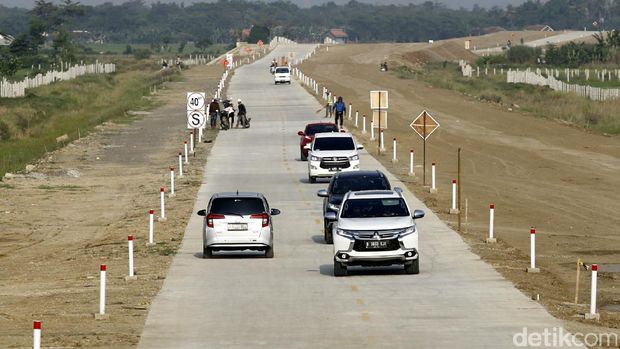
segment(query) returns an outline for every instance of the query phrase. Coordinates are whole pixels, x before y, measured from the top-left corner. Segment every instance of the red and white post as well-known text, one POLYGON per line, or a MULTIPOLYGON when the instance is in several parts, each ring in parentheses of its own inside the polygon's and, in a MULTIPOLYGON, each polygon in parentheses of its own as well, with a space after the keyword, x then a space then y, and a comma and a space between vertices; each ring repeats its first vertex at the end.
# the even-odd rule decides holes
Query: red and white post
POLYGON ((357 129, 358 127, 358 121, 359 113, 357 110, 355 113, 355 119, 354 124, 357 129))
POLYGON ((415 176, 414 161, 414 150, 412 149, 410 150, 409 165, 409 176, 415 176))
POLYGON ((158 220, 158 221, 162 222, 166 221, 165 210, 165 190, 162 186, 162 188, 160 188, 160 216, 158 220))
POLYGON ((490 204, 489 209, 489 236, 486 240, 487 243, 494 243, 496 242, 496 238, 494 236, 494 213, 495 207, 494 209, 494 204, 490 204))
POLYGON ((39 321, 34 321, 33 324, 33 349, 41 349, 41 322, 39 321))
POLYGON ((136 278, 134 271, 134 248, 133 241, 134 239, 132 235, 128 235, 128 266, 129 270, 128 275, 125 279, 127 281, 135 280, 136 278))
POLYGON ((597 282, 598 264, 591 264, 591 295, 590 308, 590 312, 585 314, 585 318, 591 320, 598 320, 601 315, 596 312, 597 304, 597 282))
POLYGON ((182 154, 180 151, 178 155, 179 167, 179 177, 183 177, 183 167, 182 154))
POLYGON ((176 195, 175 192, 175 174, 174 169, 172 166, 170 169, 170 185, 171 191, 169 195, 169 197, 173 197, 176 195))
POLYGON ((366 116, 365 113, 362 117, 362 134, 366 134, 367 133, 366 126, 366 116))
POLYGON ((149 238, 147 246, 148 245, 154 245, 154 210, 151 209, 149 212, 149 238))
POLYGON ((95 316, 96 319, 103 319, 107 318, 105 311, 106 297, 106 276, 107 266, 103 263, 100 267, 100 287, 99 308, 99 312, 95 316))
POLYGON ((385 150, 384 137, 384 133, 383 129, 381 129, 379 130, 380 144, 380 150, 381 152, 385 152, 386 148, 385 150))
POLYGON ((397 156, 396 139, 397 138, 393 138, 393 153, 392 162, 394 163, 398 162, 397 156))
POLYGON ((374 123, 372 119, 370 122, 370 140, 373 141, 375 140, 374 129, 374 123))
POLYGON ((535 252, 536 252, 535 246, 536 242, 536 232, 534 228, 530 228, 530 266, 527 270, 528 273, 538 273, 540 270, 536 266, 536 256, 535 252))
POLYGON ((187 164, 189 163, 188 158, 188 142, 186 141, 184 141, 184 159, 185 164, 187 164))
POLYGON ((194 154, 194 131, 193 129, 190 133, 190 154, 194 154))
POLYGON ((431 168, 431 184, 430 193, 437 193, 436 182, 436 164, 437 163, 433 162, 431 168))
POLYGON ((199 144, 202 143, 202 139, 203 135, 204 126, 197 129, 199 130, 198 133, 198 142, 199 144))
POLYGON ((458 180, 454 179, 452 181, 452 200, 451 207, 449 213, 452 214, 458 214, 459 212, 458 208, 457 207, 457 181, 458 180))

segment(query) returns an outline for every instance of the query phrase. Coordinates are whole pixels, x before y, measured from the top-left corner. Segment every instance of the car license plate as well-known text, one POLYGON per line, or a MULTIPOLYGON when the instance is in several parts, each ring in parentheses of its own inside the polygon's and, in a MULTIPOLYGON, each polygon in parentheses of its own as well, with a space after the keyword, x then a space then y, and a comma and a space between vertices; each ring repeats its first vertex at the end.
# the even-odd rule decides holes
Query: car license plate
POLYGON ((384 249, 388 247, 388 241, 366 241, 365 243, 365 247, 368 249, 384 249))
POLYGON ((340 170, 340 168, 334 167, 335 168, 330 168, 329 171, 332 172, 339 172, 340 170))
POLYGON ((248 226, 247 223, 228 223, 228 230, 231 231, 246 231, 248 230, 248 226))

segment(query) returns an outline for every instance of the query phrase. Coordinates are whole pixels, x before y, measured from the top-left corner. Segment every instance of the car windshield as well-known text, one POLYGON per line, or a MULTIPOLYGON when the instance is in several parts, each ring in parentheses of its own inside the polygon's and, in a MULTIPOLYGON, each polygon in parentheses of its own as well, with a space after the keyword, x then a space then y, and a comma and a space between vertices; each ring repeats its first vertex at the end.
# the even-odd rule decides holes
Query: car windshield
POLYGON ((277 68, 276 71, 276 73, 284 74, 288 74, 289 73, 289 69, 287 68, 277 68))
POLYGON ((352 137, 323 137, 321 138, 315 138, 313 148, 313 150, 318 151, 327 151, 350 150, 354 150, 355 146, 352 137))
POLYGON ((390 186, 386 179, 382 177, 373 176, 354 176, 352 177, 344 178, 340 177, 335 179, 333 184, 332 191, 333 194, 339 194, 337 195, 345 194, 350 191, 375 190, 389 190, 390 186))
POLYGON ((367 218, 390 217, 400 217, 409 216, 409 212, 404 200, 401 198, 378 198, 376 199, 354 199, 346 200, 343 206, 342 211, 341 218, 367 218))
POLYGON ((248 215, 266 212, 263 202, 260 198, 253 198, 233 197, 231 198, 218 198, 214 199, 211 205, 210 213, 230 215, 248 215))
POLYGON ((325 124, 323 125, 310 125, 306 127, 305 135, 309 136, 313 136, 317 133, 323 133, 338 132, 338 127, 334 124, 325 124))

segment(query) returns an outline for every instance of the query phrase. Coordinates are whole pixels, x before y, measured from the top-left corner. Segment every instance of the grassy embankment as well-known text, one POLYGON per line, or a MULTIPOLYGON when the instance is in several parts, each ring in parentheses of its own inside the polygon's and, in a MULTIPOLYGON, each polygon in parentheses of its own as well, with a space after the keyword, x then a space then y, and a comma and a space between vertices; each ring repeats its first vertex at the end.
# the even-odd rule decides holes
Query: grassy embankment
MULTIPOLYGON (((454 64, 429 64, 421 71, 415 71, 403 66, 395 70, 398 77, 406 79, 413 78, 420 79, 436 87, 455 90, 482 100, 500 105, 508 108, 519 109, 537 116, 556 120, 597 132, 609 134, 620 134, 620 114, 616 111, 620 110, 620 100, 600 102, 557 92, 545 87, 522 84, 510 84, 505 82, 505 75, 501 74, 468 78, 463 77, 458 66, 454 64)), ((604 85, 608 87, 612 85, 604 85)))
POLYGON ((58 148, 79 137, 87 134, 96 126, 106 121, 125 122, 132 118, 125 113, 130 110, 145 110, 153 107, 153 103, 142 97, 149 94, 152 86, 170 78, 171 74, 164 76, 157 71, 159 67, 128 59, 117 62, 117 72, 113 74, 84 76, 77 79, 28 90, 26 97, 13 99, 5 98, 0 99, 0 178, 7 172, 19 171, 48 152, 58 148), (56 138, 67 134, 68 140, 58 142, 56 138))

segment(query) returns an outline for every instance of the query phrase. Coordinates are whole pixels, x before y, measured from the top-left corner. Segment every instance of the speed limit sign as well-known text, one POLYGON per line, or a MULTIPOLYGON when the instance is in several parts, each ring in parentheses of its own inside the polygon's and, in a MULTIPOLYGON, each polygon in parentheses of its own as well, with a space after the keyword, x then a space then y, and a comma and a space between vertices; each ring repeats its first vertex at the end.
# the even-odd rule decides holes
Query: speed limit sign
POLYGON ((200 128, 204 127, 206 123, 206 119, 207 119, 204 111, 198 110, 187 111, 188 128, 200 128))
POLYGON ((187 110, 204 110, 206 94, 203 92, 188 92, 187 95, 187 110))

